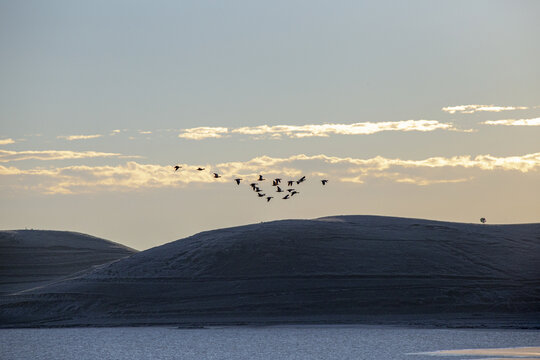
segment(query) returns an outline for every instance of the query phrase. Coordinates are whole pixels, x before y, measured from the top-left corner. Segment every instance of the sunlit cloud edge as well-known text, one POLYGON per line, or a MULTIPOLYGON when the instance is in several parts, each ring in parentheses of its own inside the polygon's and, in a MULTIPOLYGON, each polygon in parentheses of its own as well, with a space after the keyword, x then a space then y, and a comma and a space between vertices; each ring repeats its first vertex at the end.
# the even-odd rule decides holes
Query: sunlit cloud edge
POLYGON ((197 171, 195 165, 181 164, 182 170, 174 173, 172 167, 155 164, 141 164, 131 160, 123 165, 92 166, 82 165, 61 167, 22 169, 13 166, 5 167, 0 165, 0 176, 8 176, 31 177, 38 180, 38 184, 34 186, 34 190, 48 194, 71 194, 110 190, 119 191, 130 191, 155 188, 171 188, 184 187, 191 183, 226 183, 238 176, 247 179, 253 179, 262 173, 272 176, 282 175, 292 179, 307 173, 299 169, 298 162, 317 161, 322 162, 318 167, 307 172, 308 176, 322 176, 330 173, 332 181, 336 181, 361 184, 371 177, 382 178, 393 182, 423 186, 439 184, 466 182, 472 180, 473 176, 460 176, 442 179, 425 176, 416 176, 409 173, 407 169, 428 169, 454 167, 487 171, 499 170, 525 173, 540 169, 540 152, 519 156, 497 157, 490 155, 443 157, 433 157, 421 160, 409 160, 385 158, 380 156, 366 159, 334 157, 322 154, 312 155, 299 154, 284 158, 277 158, 266 156, 257 157, 247 161, 226 162, 213 165, 205 164, 206 171, 197 171), (222 177, 216 180, 209 172, 219 172, 222 177))
POLYGON ((7 138, 5 139, 0 139, 0 145, 7 145, 15 143, 15 141, 11 138, 7 138))
POLYGON ((85 151, 81 152, 65 150, 36 150, 16 151, 0 150, 0 163, 5 163, 14 161, 31 160, 61 160, 76 159, 91 158, 106 157, 129 158, 142 158, 139 156, 124 155, 117 153, 110 153, 91 151, 85 151))
POLYGON ((81 140, 85 140, 99 138, 103 136, 100 134, 93 134, 91 135, 61 135, 56 137, 59 139, 64 139, 70 141, 81 140))
POLYGON ((478 112, 497 112, 519 110, 525 110, 530 109, 530 107, 520 106, 506 106, 492 105, 494 104, 488 105, 471 104, 467 105, 460 105, 444 107, 440 110, 452 114, 458 113, 467 114, 472 114, 478 112))
POLYGON ((428 132, 437 130, 458 131, 462 131, 466 132, 472 130, 463 130, 455 128, 453 124, 449 123, 443 123, 436 120, 403 120, 405 121, 383 122, 363 122, 348 124, 331 123, 321 124, 293 125, 262 125, 258 126, 234 128, 230 129, 226 127, 200 127, 184 129, 177 137, 193 140, 200 140, 212 138, 221 138, 235 134, 252 136, 255 139, 261 139, 265 136, 271 139, 279 139, 283 137, 294 138, 319 137, 327 137, 331 135, 369 135, 385 131, 415 131, 428 132))
POLYGON ((540 118, 533 118, 531 119, 511 119, 493 120, 489 120, 482 123, 482 124, 487 125, 492 125, 513 126, 540 126, 540 118))

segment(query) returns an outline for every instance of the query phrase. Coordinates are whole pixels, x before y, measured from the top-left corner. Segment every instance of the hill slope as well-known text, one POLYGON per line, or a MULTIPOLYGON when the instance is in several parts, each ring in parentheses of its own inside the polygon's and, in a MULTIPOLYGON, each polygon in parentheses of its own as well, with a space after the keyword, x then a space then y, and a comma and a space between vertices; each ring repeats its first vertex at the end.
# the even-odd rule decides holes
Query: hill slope
POLYGON ((110 325, 184 323, 208 324, 215 323, 345 322, 422 323, 460 318, 463 325, 493 324, 498 325, 540 324, 540 224, 508 225, 478 225, 371 216, 340 216, 309 220, 284 220, 205 232, 136 254, 130 257, 92 270, 78 277, 5 299, 0 309, 0 319, 6 324, 29 326, 42 325, 110 325))
POLYGON ((93 266, 109 262, 132 254, 136 251, 127 247, 99 238, 79 233, 62 231, 20 230, 0 231, 0 295, 23 290, 38 286, 67 275, 87 269, 93 266))

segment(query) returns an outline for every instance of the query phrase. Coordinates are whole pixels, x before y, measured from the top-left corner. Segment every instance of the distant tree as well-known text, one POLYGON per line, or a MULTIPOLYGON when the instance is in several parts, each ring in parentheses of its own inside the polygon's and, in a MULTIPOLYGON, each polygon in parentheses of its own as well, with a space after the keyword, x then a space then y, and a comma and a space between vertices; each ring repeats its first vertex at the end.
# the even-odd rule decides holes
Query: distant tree
POLYGON ((480 222, 484 224, 485 222, 486 224, 486 218, 482 217, 481 219, 480 217, 480 222))

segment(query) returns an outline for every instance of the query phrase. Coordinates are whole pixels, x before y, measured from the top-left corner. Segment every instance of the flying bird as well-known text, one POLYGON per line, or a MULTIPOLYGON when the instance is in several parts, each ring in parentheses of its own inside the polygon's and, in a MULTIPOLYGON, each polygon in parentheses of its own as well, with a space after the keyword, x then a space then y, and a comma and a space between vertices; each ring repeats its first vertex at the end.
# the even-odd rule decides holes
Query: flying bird
POLYGON ((289 194, 288 194, 281 199, 289 199, 289 194))
POLYGON ((255 190, 257 192, 261 192, 262 191, 259 187, 255 187, 254 191, 255 190))
POLYGON ((261 193, 256 194, 260 197, 263 197, 267 194, 261 193))
POLYGON ((295 181, 288 181, 288 186, 293 186, 294 182, 295 181))
POLYGON ((259 175, 258 181, 264 181, 265 180, 262 175, 259 175))
POLYGON ((480 220, 480 222, 484 224, 485 222, 486 224, 486 218, 482 217, 480 220))
POLYGON ((290 193, 291 197, 294 196, 294 195, 300 193, 296 191, 293 191, 290 193))
POLYGON ((277 186, 278 184, 274 179, 272 185, 273 186, 277 186))
POLYGON ((292 188, 291 189, 287 189, 288 192, 291 192, 296 190, 292 188))
POLYGON ((218 175, 220 174, 214 173, 213 172, 214 178, 219 178, 222 176, 218 175))
POLYGON ((285 192, 278 186, 277 185, 277 190, 275 191, 280 192, 285 192))
POLYGON ((278 185, 280 183, 282 179, 280 178, 276 178, 275 181, 278 185))
POLYGON ((306 178, 307 177, 303 176, 298 180, 297 179, 296 183, 299 184, 302 182, 306 180, 306 178))
POLYGON ((269 197, 266 197, 268 203, 273 197, 272 196, 267 196, 269 197))
POLYGON ((196 170, 201 171, 205 170, 205 168, 198 167, 196 170))
POLYGON ((181 168, 182 168, 182 166, 176 165, 175 167, 174 165, 175 172, 181 168))
POLYGON ((323 186, 327 184, 326 183, 329 181, 325 179, 324 179, 322 180, 321 181, 323 186))
POLYGON ((234 179, 237 184, 238 185, 239 185, 241 180, 243 180, 241 178, 238 178, 234 179))
POLYGON ((251 183, 250 186, 251 186, 254 191, 257 185, 257 183, 251 183))

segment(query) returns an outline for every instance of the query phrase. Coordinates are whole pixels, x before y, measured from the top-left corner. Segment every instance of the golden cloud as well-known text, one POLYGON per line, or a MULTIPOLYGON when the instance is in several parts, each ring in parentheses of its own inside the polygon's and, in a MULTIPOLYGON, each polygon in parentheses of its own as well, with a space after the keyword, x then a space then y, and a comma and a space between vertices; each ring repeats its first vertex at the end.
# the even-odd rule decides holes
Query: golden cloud
POLYGON ((103 136, 99 134, 95 134, 93 135, 77 135, 61 136, 57 136, 57 138, 64 139, 71 141, 76 140, 81 140, 97 138, 101 137, 103 136))
POLYGON ((154 164, 142 164, 132 161, 116 166, 72 166, 56 168, 44 168, 22 169, 0 166, 0 176, 13 176, 22 178, 18 183, 24 183, 29 177, 39 183, 34 188, 38 191, 51 194, 59 193, 66 194, 102 191, 130 191, 157 188, 173 188, 182 187, 192 183, 223 183, 232 182, 235 177, 239 176, 245 179, 256 179, 260 173, 269 178, 276 176, 292 179, 305 175, 312 177, 327 175, 334 181, 362 183, 368 178, 381 178, 399 183, 407 183, 422 186, 437 184, 466 182, 474 177, 461 174, 445 179, 438 178, 430 169, 452 167, 460 167, 464 169, 514 171, 525 173, 540 168, 540 152, 520 156, 496 157, 491 155, 444 157, 433 157, 421 160, 392 159, 379 156, 367 159, 333 157, 322 154, 310 156, 303 154, 294 155, 286 158, 277 158, 266 156, 256 157, 246 161, 226 162, 213 165, 204 165, 206 171, 196 171, 197 166, 181 163, 182 169, 176 173, 172 167, 154 164), (210 172, 218 172, 222 177, 218 179, 213 178, 210 172), (423 176, 414 175, 414 169, 423 170, 423 176))
POLYGON ((529 109, 529 107, 517 106, 507 106, 487 105, 483 105, 474 104, 470 105, 460 105, 447 107, 443 107, 441 111, 447 112, 453 114, 457 112, 465 114, 471 114, 477 112, 496 112, 516 110, 524 110, 529 109))
POLYGON ((200 140, 208 138, 221 138, 224 134, 228 133, 228 128, 222 127, 196 127, 198 128, 184 129, 182 133, 177 136, 180 138, 184 138, 194 140, 200 140))
POLYGON ((9 138, 5 139, 0 139, 0 145, 6 145, 15 143, 15 141, 13 139, 9 138))
POLYGON ((236 134, 256 136, 259 138, 262 136, 268 136, 275 139, 285 136, 291 138, 320 137, 327 137, 331 135, 367 135, 385 131, 420 131, 424 132, 433 131, 438 129, 460 131, 454 127, 449 123, 444 123, 434 120, 404 120, 406 121, 384 122, 364 122, 349 124, 319 124, 297 125, 274 125, 276 126, 263 125, 251 127, 243 127, 231 129, 220 127, 201 127, 184 130, 178 137, 196 140, 200 140, 208 138, 218 138, 223 137, 223 134, 236 134))
MULTIPOLYGON (((126 157, 121 154, 115 153, 109 153, 90 151, 78 152, 72 151, 52 150, 30 151, 14 151, 0 150, 0 162, 6 162, 26 160, 54 160, 77 159, 85 158, 106 157, 126 157)), ((139 157, 137 156, 128 156, 131 157, 139 157)))
POLYGON ((486 121, 481 124, 492 125, 516 126, 540 126, 540 118, 535 118, 531 119, 510 119, 496 120, 486 121))
POLYGON ((407 121, 385 122, 365 122, 349 124, 326 124, 316 125, 316 124, 296 126, 297 125, 283 125, 271 126, 265 125, 254 127, 243 127, 232 130, 233 133, 249 135, 258 135, 275 134, 284 135, 292 138, 315 137, 326 137, 330 135, 368 135, 383 131, 433 131, 437 129, 444 129, 446 130, 453 129, 453 125, 446 123, 441 123, 435 120, 405 120, 407 121))

